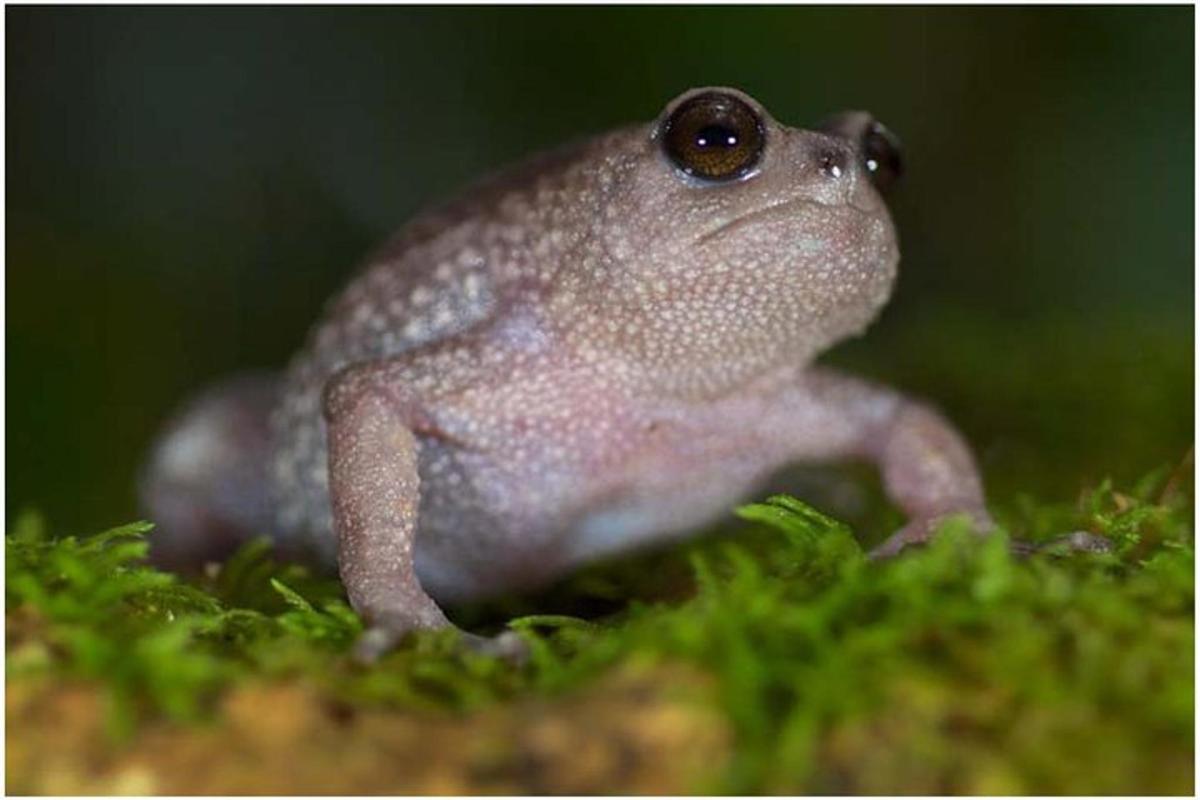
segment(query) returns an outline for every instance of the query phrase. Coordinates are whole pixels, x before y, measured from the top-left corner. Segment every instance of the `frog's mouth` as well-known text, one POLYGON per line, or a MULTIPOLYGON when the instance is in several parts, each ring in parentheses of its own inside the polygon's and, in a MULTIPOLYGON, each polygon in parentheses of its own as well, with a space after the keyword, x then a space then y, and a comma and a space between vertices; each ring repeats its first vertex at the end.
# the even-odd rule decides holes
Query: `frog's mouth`
POLYGON ((735 232, 740 229, 765 217, 788 215, 803 207, 817 207, 829 210, 842 211, 850 211, 866 217, 872 216, 869 212, 852 204, 842 203, 827 203, 807 196, 790 199, 768 205, 719 224, 713 228, 699 235, 695 240, 695 245, 704 245, 712 240, 735 232))

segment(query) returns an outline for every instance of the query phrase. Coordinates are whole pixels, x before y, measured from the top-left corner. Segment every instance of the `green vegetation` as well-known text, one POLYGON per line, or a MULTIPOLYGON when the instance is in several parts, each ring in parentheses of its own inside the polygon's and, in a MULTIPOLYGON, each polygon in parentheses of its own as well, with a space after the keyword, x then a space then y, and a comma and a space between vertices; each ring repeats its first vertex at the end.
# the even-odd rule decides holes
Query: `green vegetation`
POLYGON ((7 545, 8 790, 33 793, 674 793, 692 791, 867 793, 1190 793, 1193 780, 1193 600, 1192 347, 1176 323, 1145 318, 1003 320, 945 310, 910 318, 885 316, 870 338, 834 354, 849 369, 937 400, 978 452, 996 517, 1016 539, 1040 541, 1081 529, 1110 538, 1114 552, 1012 558, 1002 538, 981 542, 952 527, 932 546, 886 563, 868 563, 861 552, 901 522, 869 468, 821 469, 816 483, 782 482, 846 526, 788 498, 742 508, 740 519, 689 543, 592 567, 539 594, 449 611, 457 622, 478 633, 514 628, 531 644, 531 660, 519 668, 462 650, 453 634, 420 636, 370 669, 353 664, 347 653, 360 628, 335 581, 271 561, 265 542, 250 544, 222 568, 187 581, 140 566, 148 524, 72 539, 32 514, 13 521, 7 545))
MULTIPOLYGON (((886 563, 869 563, 848 527, 787 496, 740 508, 743 526, 683 548, 587 571, 529 605, 618 610, 588 619, 565 615, 523 616, 509 622, 532 646, 530 661, 520 668, 464 652, 453 634, 423 635, 370 669, 353 665, 346 653, 360 627, 334 583, 270 561, 263 542, 248 546, 223 568, 191 584, 141 565, 148 525, 139 523, 87 538, 52 538, 36 515, 22 517, 7 538, 8 685, 84 685, 102 690, 106 704, 104 753, 134 746, 141 731, 165 723, 202 728, 224 695, 248 684, 304 682, 318 702, 344 709, 397 709, 399 714, 470 715, 540 697, 551 709, 630 667, 678 669, 701 676, 698 701, 716 709, 729 744, 690 781, 696 789, 745 792, 1189 793, 1192 781, 1193 557, 1189 466, 1153 473, 1126 492, 1103 484, 1072 506, 1024 505, 1008 514, 1035 538, 1084 528, 1110 538, 1114 552, 1013 558, 1002 535, 983 541, 950 522, 933 545, 886 563)), ((486 626, 519 606, 464 611, 463 619, 486 626)), ((13 754, 10 747, 10 788, 38 791, 13 754)), ((621 791, 621 785, 596 785, 593 791, 621 791)), ((10 732, 23 725, 10 708, 10 732)))

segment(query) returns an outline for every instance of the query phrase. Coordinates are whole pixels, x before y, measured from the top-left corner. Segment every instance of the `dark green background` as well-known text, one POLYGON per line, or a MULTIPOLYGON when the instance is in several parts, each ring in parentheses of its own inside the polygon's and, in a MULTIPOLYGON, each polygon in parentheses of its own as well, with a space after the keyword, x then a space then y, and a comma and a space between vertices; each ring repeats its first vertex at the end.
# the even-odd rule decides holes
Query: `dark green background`
POLYGON ((1193 13, 1191 9, 718 9, 10 9, 7 18, 7 509, 40 506, 60 529, 86 531, 133 517, 132 472, 163 416, 190 391, 234 369, 283 364, 328 295, 347 280, 360 256, 415 210, 491 167, 571 137, 654 116, 669 97, 690 86, 718 83, 744 87, 784 122, 803 125, 841 108, 869 108, 906 142, 909 173, 892 200, 904 252, 898 296, 878 326, 843 355, 866 370, 937 398, 977 445, 995 491, 1069 492, 1084 479, 1137 473, 1181 456, 1192 440, 1193 197, 1193 13))

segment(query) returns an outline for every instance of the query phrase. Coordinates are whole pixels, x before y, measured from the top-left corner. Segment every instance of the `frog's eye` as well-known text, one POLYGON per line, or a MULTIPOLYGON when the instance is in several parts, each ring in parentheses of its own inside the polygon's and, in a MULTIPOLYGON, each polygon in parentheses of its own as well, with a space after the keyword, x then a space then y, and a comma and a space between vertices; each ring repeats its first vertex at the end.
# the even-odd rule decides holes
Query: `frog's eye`
POLYGON ((719 92, 708 92, 688 99, 672 112, 662 125, 659 134, 664 151, 671 161, 685 174, 710 181, 728 181, 748 176, 760 160, 765 142, 765 128, 758 114, 747 103, 732 95, 719 92))
POLYGON ((875 187, 882 193, 890 188, 903 174, 903 164, 899 139, 879 122, 872 122, 863 132, 860 147, 864 165, 868 172, 875 187))

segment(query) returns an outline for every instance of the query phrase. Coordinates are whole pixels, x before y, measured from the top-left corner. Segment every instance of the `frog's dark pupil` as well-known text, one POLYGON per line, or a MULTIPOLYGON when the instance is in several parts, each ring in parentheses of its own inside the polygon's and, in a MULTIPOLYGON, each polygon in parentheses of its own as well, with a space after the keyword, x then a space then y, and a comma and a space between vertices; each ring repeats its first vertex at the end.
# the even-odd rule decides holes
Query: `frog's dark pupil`
POLYGON ((695 140, 696 146, 702 148, 733 148, 739 144, 739 138, 736 132, 729 128, 721 125, 710 124, 702 128, 696 133, 695 140))
POLYGON ((709 92, 688 99, 672 111, 658 130, 664 152, 682 173, 709 182, 718 182, 737 179, 750 174, 762 155, 764 143, 764 128, 754 109, 736 97, 718 92, 709 92))
POLYGON ((865 133, 862 143, 862 148, 865 164, 876 187, 882 191, 887 189, 903 174, 903 165, 898 142, 892 134, 877 123, 865 133))

